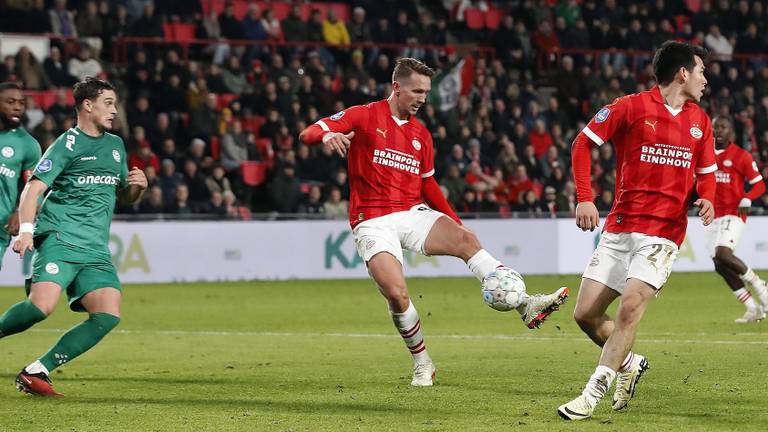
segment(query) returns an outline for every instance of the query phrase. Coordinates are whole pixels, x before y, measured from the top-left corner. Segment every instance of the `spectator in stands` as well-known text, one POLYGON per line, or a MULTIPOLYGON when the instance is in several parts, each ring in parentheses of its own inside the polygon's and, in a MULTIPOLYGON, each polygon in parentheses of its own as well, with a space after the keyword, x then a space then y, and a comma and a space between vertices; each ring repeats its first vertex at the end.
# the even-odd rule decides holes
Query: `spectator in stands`
POLYGON ((188 159, 184 163, 183 170, 184 181, 188 188, 189 192, 189 200, 193 208, 197 209, 204 208, 209 199, 210 199, 211 193, 207 186, 206 178, 200 173, 198 166, 193 159, 188 159))
POLYGON ((86 41, 90 45, 94 52, 94 57, 98 58, 102 48, 102 36, 104 32, 104 23, 98 10, 98 6, 95 0, 90 0, 85 3, 85 7, 77 13, 76 20, 76 25, 78 36, 86 41))
POLYGON ((161 161, 165 159, 173 161, 174 164, 178 164, 181 157, 177 149, 175 140, 170 138, 165 138, 161 143, 161 148, 157 154, 161 161))
POLYGON ((101 37, 103 44, 103 50, 104 56, 112 56, 112 38, 118 38, 130 35, 130 22, 125 5, 121 4, 114 5, 113 2, 106 0, 100 0, 99 7, 99 13, 103 23, 102 27, 103 31, 101 37))
POLYGON ((264 11, 261 21, 264 29, 268 36, 268 40, 279 41, 283 40, 283 36, 282 29, 280 21, 276 18, 273 9, 269 8, 264 11))
POLYGON ((295 176, 295 169, 293 164, 285 163, 268 187, 273 206, 276 211, 282 213, 293 213, 297 212, 303 196, 300 187, 300 182, 295 176))
POLYGON ((68 65, 68 73, 81 81, 90 76, 97 77, 102 73, 102 67, 100 63, 92 57, 92 52, 90 47, 87 43, 82 42, 78 50, 77 56, 70 59, 68 65))
POLYGON ((145 194, 139 206, 138 213, 147 214, 159 214, 165 212, 165 207, 163 199, 163 192, 160 186, 155 185, 149 187, 148 193, 145 194))
POLYGON ((246 74, 241 66, 240 58, 236 55, 232 55, 228 58, 226 67, 222 71, 222 77, 223 83, 228 93, 241 94, 246 93, 250 88, 246 74))
POLYGON ((320 185, 314 184, 310 186, 309 192, 306 197, 304 201, 299 208, 299 213, 312 214, 325 214, 325 206, 322 201, 322 191, 320 185))
POLYGON ((17 78, 23 82, 25 88, 31 90, 45 90, 50 87, 50 83, 45 73, 41 64, 27 46, 22 46, 17 53, 15 57, 15 63, 16 69, 15 74, 17 78))
POLYGON ((330 188, 327 201, 323 205, 324 212, 327 217, 334 219, 347 219, 349 214, 348 206, 348 202, 342 198, 342 193, 339 187, 334 186, 330 188))
POLYGON ((189 188, 184 184, 182 183, 177 185, 173 198, 169 203, 166 212, 168 213, 180 215, 189 215, 195 213, 195 210, 189 200, 189 188))
POLYGON ((141 17, 133 22, 131 34, 137 37, 164 37, 164 32, 161 17, 155 13, 155 7, 153 1, 149 1, 143 4, 143 11, 141 17))
POLYGON ((734 48, 731 40, 721 33, 719 25, 714 24, 709 27, 709 31, 704 39, 705 46, 710 49, 715 57, 714 58, 721 61, 731 61, 734 48))
POLYGON ((60 133, 57 128, 56 121, 52 114, 49 111, 43 118, 40 124, 31 130, 31 133, 38 142, 42 142, 44 136, 58 136, 60 133))
POLYGON ((540 215, 548 217, 556 217, 557 211, 558 211, 556 202, 557 192, 555 188, 551 186, 546 186, 542 197, 540 203, 539 207, 541 211, 540 215))
POLYGON ((351 42, 358 43, 371 41, 371 32, 369 23, 366 20, 366 10, 362 7, 358 6, 353 9, 352 17, 348 25, 348 31, 351 42))
POLYGON ((49 12, 49 17, 52 31, 55 35, 78 37, 77 30, 74 20, 74 13, 68 10, 67 9, 67 0, 54 0, 54 7, 49 12))
POLYGON ((570 215, 574 215, 576 204, 575 185, 572 180, 568 180, 565 184, 562 192, 558 194, 557 199, 556 198, 558 212, 566 212, 570 215))
POLYGON ((127 119, 131 127, 140 126, 151 134, 153 131, 156 120, 156 114, 150 103, 148 94, 142 94, 137 97, 135 102, 128 110, 127 115, 127 119))
POLYGON ((63 125, 66 119, 71 119, 75 116, 74 107, 73 105, 69 104, 67 90, 63 89, 57 89, 54 103, 50 105, 47 111, 53 118, 57 126, 61 129, 63 129, 63 125))
POLYGON ((298 3, 292 6, 290 14, 282 21, 282 28, 286 41, 303 41, 307 40, 306 24, 302 18, 301 11, 301 7, 298 3))
POLYGON ((206 178, 206 185, 209 191, 222 193, 226 191, 232 191, 231 184, 229 180, 226 176, 226 172, 223 166, 219 163, 215 163, 212 167, 211 172, 206 178))
POLYGON ((254 138, 252 133, 246 133, 242 128, 242 123, 238 120, 233 123, 229 131, 221 138, 221 165, 228 171, 238 169, 242 162, 249 160, 249 149, 253 146, 254 138))
POLYGON ((53 44, 50 49, 49 57, 46 58, 43 63, 43 69, 50 82, 53 87, 70 87, 76 83, 77 79, 68 72, 63 63, 60 49, 53 44))
POLYGON ((150 144, 146 139, 138 143, 138 148, 130 153, 128 164, 131 168, 136 167, 143 170, 148 166, 152 166, 157 172, 160 171, 160 162, 158 158, 152 150, 150 144))
POLYGON ((306 34, 306 40, 313 42, 324 42, 324 37, 323 33, 324 21, 321 11, 318 9, 313 9, 311 13, 310 18, 305 24, 306 34))
POLYGON ((24 117, 26 118, 25 127, 28 131, 31 131, 39 125, 43 121, 45 114, 41 108, 37 105, 34 98, 26 95, 25 100, 25 112, 24 117))
POLYGON ((161 163, 160 186, 163 192, 163 201, 169 203, 173 201, 176 194, 176 190, 179 185, 183 184, 183 177, 180 173, 176 172, 176 163, 173 161, 165 158, 161 163))
POLYGON ((603 212, 608 212, 611 210, 613 203, 613 191, 609 189, 604 189, 597 200, 596 205, 598 211, 603 212))
POLYGON ((197 108, 192 110, 190 114, 190 123, 191 135, 209 141, 211 137, 219 134, 217 133, 219 122, 219 114, 217 110, 217 95, 210 93, 206 97, 205 103, 197 108))

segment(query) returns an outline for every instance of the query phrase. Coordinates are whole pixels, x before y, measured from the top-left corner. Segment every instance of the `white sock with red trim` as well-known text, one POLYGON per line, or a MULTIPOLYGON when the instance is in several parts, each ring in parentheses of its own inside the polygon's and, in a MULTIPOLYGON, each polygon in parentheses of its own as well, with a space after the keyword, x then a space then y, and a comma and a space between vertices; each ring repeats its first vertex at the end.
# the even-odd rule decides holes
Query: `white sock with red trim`
POLYGON ((741 302, 745 305, 748 310, 755 310, 757 307, 757 305, 749 291, 744 287, 743 287, 733 292, 734 296, 741 302))
POLYGON ((410 302, 407 310, 402 313, 394 313, 390 311, 394 324, 412 355, 416 363, 431 362, 432 361, 427 351, 421 328, 419 316, 412 302, 410 302))
POLYGON ((625 359, 620 366, 618 372, 624 372, 628 371, 632 364, 634 360, 635 355, 631 350, 627 355, 625 359))

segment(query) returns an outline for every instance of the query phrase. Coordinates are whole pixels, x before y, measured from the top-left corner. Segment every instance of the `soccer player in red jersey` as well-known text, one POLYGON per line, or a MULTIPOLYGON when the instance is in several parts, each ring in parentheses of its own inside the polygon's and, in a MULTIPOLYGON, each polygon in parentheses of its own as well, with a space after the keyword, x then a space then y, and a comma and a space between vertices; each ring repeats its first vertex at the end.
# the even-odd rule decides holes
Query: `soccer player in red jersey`
POLYGON ((590 179, 590 151, 593 144, 599 146, 611 139, 617 154, 615 201, 605 223, 600 241, 583 275, 574 316, 580 327, 603 350, 598 365, 580 396, 558 408, 559 416, 569 420, 581 420, 591 417, 596 406, 616 379, 617 383, 612 406, 615 411, 624 408, 634 394, 636 383, 648 367, 648 362, 643 356, 631 352, 638 325, 650 300, 654 298, 667 280, 685 234, 690 195, 696 179, 696 189, 700 197, 695 203, 704 225, 709 225, 714 216, 715 172, 717 168, 710 119, 698 105, 706 84, 703 60, 707 50, 690 44, 668 41, 654 54, 653 67, 658 85, 647 91, 622 97, 601 109, 574 140, 572 148, 572 162, 577 191, 576 225, 583 230, 593 230, 599 225, 599 215, 593 201, 590 179), (621 295, 621 301, 614 321, 606 313, 607 307, 621 295))
MULTIPOLYGON (((347 158, 350 189, 350 221, 357 250, 367 265, 369 273, 388 302, 393 321, 413 357, 414 364, 412 386, 430 386, 433 382, 435 368, 426 348, 418 314, 410 299, 403 271, 403 249, 427 255, 448 255, 462 258, 480 281, 503 264, 482 248, 474 233, 464 227, 448 203, 434 177, 434 150, 431 134, 414 116, 426 100, 434 71, 420 61, 409 57, 397 60, 393 73, 391 94, 389 98, 365 105, 355 106, 318 121, 301 132, 300 139, 307 144, 321 143, 347 158)), ((567 298, 568 288, 563 287, 551 295, 522 295, 517 309, 528 328, 535 328, 567 298)))
POLYGON ((751 154, 732 142, 732 126, 730 120, 725 117, 719 117, 714 120, 714 131, 718 169, 715 173, 716 177, 715 220, 706 228, 707 245, 717 272, 721 275, 733 292, 737 299, 745 305, 747 310, 743 316, 735 320, 736 323, 758 322, 765 318, 765 309, 768 304, 768 291, 765 281, 760 278, 740 259, 734 255, 734 251, 743 232, 747 216, 753 200, 761 196, 767 190, 763 179, 751 154), (745 286, 746 283, 750 284, 759 300, 757 303, 745 286), (752 185, 749 192, 745 193, 745 182, 752 185))

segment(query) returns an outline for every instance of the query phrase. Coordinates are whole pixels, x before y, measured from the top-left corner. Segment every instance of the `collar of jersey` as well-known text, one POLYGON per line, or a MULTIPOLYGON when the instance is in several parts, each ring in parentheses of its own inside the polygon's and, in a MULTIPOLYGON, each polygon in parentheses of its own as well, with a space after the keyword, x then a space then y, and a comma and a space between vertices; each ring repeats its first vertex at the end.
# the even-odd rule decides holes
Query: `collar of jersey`
POLYGON ((87 138, 92 139, 99 139, 103 137, 104 137, 105 133, 103 133, 99 136, 92 136, 88 134, 81 129, 77 126, 70 128, 75 131, 76 131, 78 135, 81 135, 87 138))
POLYGON ((650 91, 651 97, 655 102, 665 105, 672 114, 673 110, 678 112, 678 113, 687 108, 694 102, 688 99, 679 110, 677 110, 668 105, 661 94, 659 85, 653 87, 650 91))

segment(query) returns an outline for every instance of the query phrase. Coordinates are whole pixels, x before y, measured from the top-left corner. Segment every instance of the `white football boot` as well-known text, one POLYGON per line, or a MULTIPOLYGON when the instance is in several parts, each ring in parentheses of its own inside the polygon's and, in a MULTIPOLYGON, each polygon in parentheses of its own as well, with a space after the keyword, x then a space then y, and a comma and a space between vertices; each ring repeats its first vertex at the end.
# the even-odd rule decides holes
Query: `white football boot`
POLYGON ((638 382, 642 376, 649 368, 649 364, 647 360, 644 356, 638 354, 634 354, 634 358, 630 366, 629 370, 622 372, 618 372, 616 378, 616 386, 612 402, 612 409, 619 410, 625 408, 633 396, 638 382))
POLYGON ((432 386, 436 374, 436 370, 432 361, 425 362, 414 363, 413 376, 411 384, 412 386, 423 387, 432 386))
POLYGON ((552 294, 546 295, 543 294, 529 295, 526 303, 516 308, 521 315, 521 318, 529 329, 539 328, 542 323, 546 320, 548 316, 559 309, 559 306, 565 303, 568 297, 570 291, 568 287, 562 287, 552 294))
POLYGON ((734 322, 738 324, 755 323, 762 321, 765 317, 765 313, 762 306, 758 305, 755 309, 747 309, 743 316, 734 320, 734 322))
POLYGON ((563 419, 576 421, 590 418, 593 414, 596 404, 592 402, 594 400, 582 394, 569 402, 558 407, 558 413, 563 419))

